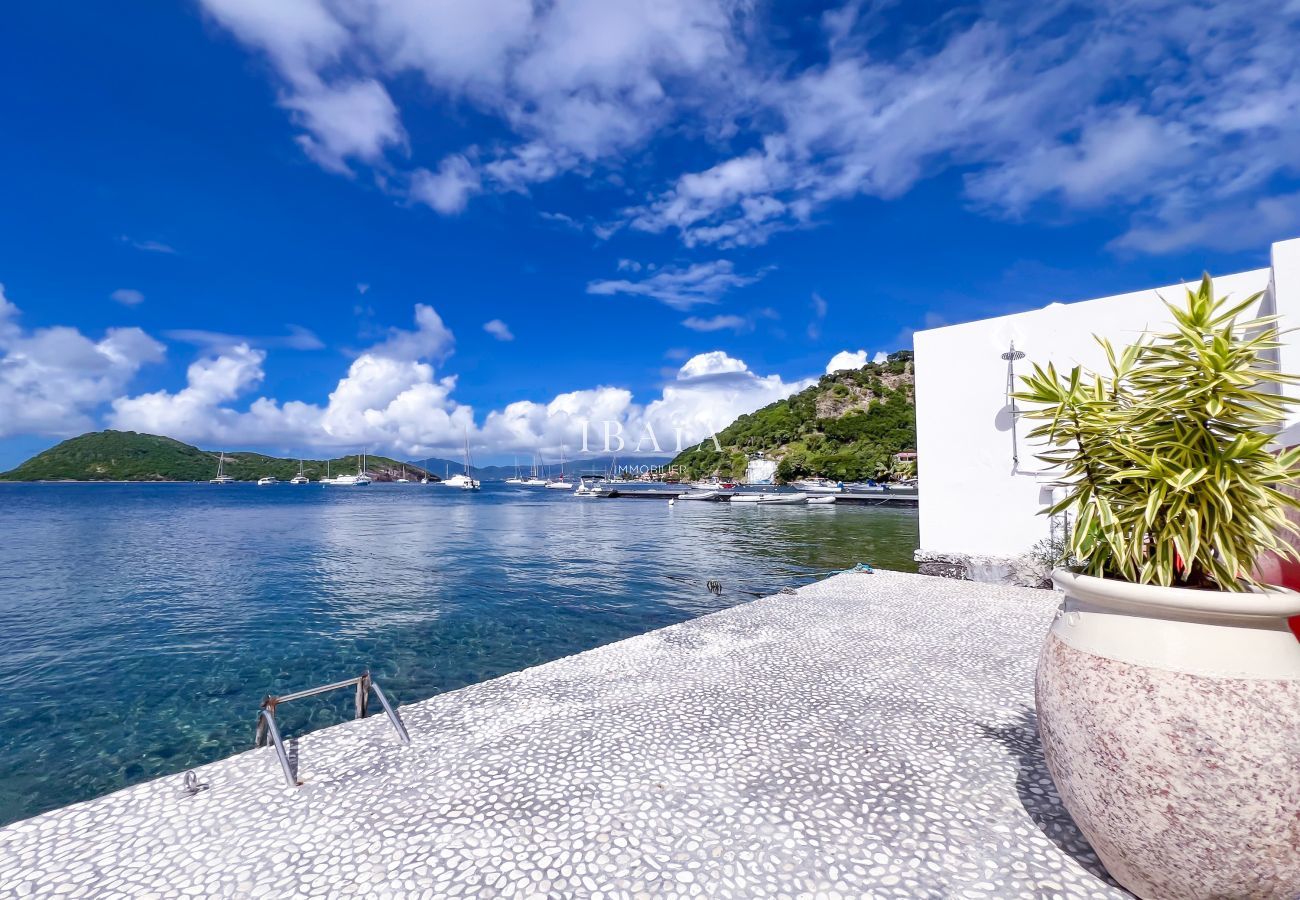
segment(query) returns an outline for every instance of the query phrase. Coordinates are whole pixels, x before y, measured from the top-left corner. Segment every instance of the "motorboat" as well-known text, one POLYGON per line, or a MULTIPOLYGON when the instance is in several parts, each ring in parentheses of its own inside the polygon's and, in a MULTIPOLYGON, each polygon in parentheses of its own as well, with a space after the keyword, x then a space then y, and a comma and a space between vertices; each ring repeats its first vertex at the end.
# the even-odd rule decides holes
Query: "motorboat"
POLYGON ((273 476, 267 476, 260 478, 257 482, 257 486, 268 486, 275 485, 279 483, 277 478, 273 476))
POLYGON ((831 505, 835 504, 837 498, 833 495, 822 495, 820 496, 812 496, 807 499, 807 503, 810 505, 831 505))
POLYGON ((704 501, 714 501, 724 498, 725 494, 717 490, 704 490, 696 489, 678 495, 677 499, 683 500, 704 501))
POLYGON ((716 491, 723 490, 727 491, 734 490, 738 485, 733 482, 720 480, 716 477, 706 480, 692 483, 691 487, 696 489, 705 491, 710 490, 716 491))
POLYGON ((835 481, 820 477, 816 478, 808 478, 795 481, 791 484, 800 490, 808 493, 823 494, 838 494, 846 491, 843 482, 835 481))
POLYGON ((809 499, 807 494, 801 493, 738 493, 731 496, 730 501, 734 503, 746 503, 762 505, 794 505, 807 503, 809 499))
POLYGON ((233 483, 236 479, 229 475, 224 473, 224 450, 219 455, 218 468, 216 476, 210 480, 209 484, 222 485, 233 483))
POLYGON ((604 476, 598 476, 581 476, 577 487, 574 491, 574 496, 587 497, 609 497, 614 491, 605 483, 604 476))

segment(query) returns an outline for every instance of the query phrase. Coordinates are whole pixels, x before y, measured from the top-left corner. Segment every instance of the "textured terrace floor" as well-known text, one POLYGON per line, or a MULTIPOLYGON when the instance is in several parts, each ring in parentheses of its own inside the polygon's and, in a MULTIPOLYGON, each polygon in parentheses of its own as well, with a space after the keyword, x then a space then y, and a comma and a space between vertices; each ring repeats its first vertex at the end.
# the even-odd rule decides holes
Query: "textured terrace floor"
POLYGON ((401 708, 413 745, 400 747, 383 715, 305 735, 299 742, 301 789, 287 789, 270 747, 197 769, 209 789, 189 797, 175 775, 0 829, 0 894, 17 896, 516 897, 1120 897, 1058 802, 1043 764, 1032 717, 1032 675, 1037 652, 1057 601, 1047 592, 882 572, 849 574, 401 708))

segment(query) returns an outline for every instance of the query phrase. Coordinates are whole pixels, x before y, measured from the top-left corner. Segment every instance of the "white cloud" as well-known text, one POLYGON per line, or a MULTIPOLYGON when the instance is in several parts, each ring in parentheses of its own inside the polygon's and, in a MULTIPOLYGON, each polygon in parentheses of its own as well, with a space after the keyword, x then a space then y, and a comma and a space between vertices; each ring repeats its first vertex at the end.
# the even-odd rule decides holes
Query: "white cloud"
POLYGON ((66 436, 94 429, 93 414, 101 405, 119 395, 143 366, 163 360, 164 347, 139 328, 110 328, 98 341, 73 328, 58 326, 27 331, 18 324, 19 309, 7 299, 0 284, 0 437, 21 434, 66 436))
POLYGON ((110 295, 111 299, 125 306, 136 306, 144 302, 145 297, 139 290, 126 288, 121 288, 113 291, 110 295))
POLYGON ((317 85, 282 98, 281 104, 293 112, 295 121, 309 132, 296 138, 305 153, 323 168, 341 174, 349 174, 348 158, 370 163, 379 162, 388 146, 404 146, 406 138, 396 107, 384 87, 373 78, 330 85, 317 85))
POLYGON ((225 333, 199 329, 176 329, 165 331, 164 336, 170 340, 192 344, 210 349, 219 350, 244 344, 266 348, 284 348, 298 350, 314 350, 323 349, 325 345, 314 332, 301 326, 291 324, 287 326, 288 334, 280 336, 251 336, 225 333))
POLYGON ((723 330, 730 330, 739 332, 751 329, 753 325, 751 320, 742 316, 731 314, 721 314, 706 318, 692 316, 682 321, 682 325, 691 330, 702 332, 711 332, 723 330))
MULTIPOLYGON (((597 295, 619 295, 646 296, 657 300, 674 309, 687 310, 696 305, 716 303, 722 295, 731 290, 751 284, 760 279, 765 272, 752 275, 737 274, 731 261, 722 259, 709 262, 697 263, 684 268, 663 268, 640 280, 618 279, 592 281, 587 286, 587 293, 597 295)), ((630 271, 629 261, 622 260, 618 268, 630 271)))
POLYGON ((481 189, 480 175, 463 155, 453 154, 443 159, 436 173, 425 169, 417 169, 412 176, 410 194, 412 199, 425 204, 443 214, 453 214, 463 211, 470 196, 481 189))
POLYGON ((826 374, 831 374, 837 371, 859 369, 868 363, 868 352, 862 349, 855 351, 841 350, 833 356, 826 367, 826 374))
POLYGON ((175 392, 164 390, 116 398, 107 419, 109 427, 159 433, 213 448, 257 446, 301 453, 304 448, 341 449, 362 447, 412 457, 455 451, 468 430, 473 446, 499 453, 543 451, 553 457, 563 444, 574 458, 582 445, 582 422, 591 422, 588 438, 593 449, 603 447, 603 421, 625 436, 629 455, 640 437, 643 453, 674 452, 679 439, 685 444, 698 442, 738 417, 810 385, 814 379, 785 380, 779 375, 754 373, 745 362, 718 349, 687 358, 657 395, 640 404, 626 387, 607 385, 561 393, 551 398, 516 402, 487 413, 477 426, 473 408, 455 401, 456 376, 438 373, 430 359, 444 356, 454 339, 432 307, 418 306, 414 330, 392 330, 384 341, 359 353, 323 404, 261 396, 247 400, 264 383, 267 352, 244 343, 212 349, 189 366, 185 387, 175 392), (660 444, 657 451, 647 435, 651 430, 660 444))
POLYGON ((186 387, 176 392, 161 391, 115 400, 109 422, 115 428, 161 433, 189 442, 297 447, 385 447, 411 454, 454 445, 464 428, 473 426, 472 410, 451 400, 455 376, 438 377, 429 359, 440 359, 449 354, 454 338, 432 306, 416 304, 414 330, 390 329, 383 341, 359 353, 324 405, 259 397, 242 411, 231 404, 263 382, 266 353, 245 344, 224 347, 189 366, 186 387))
POLYGON ((121 235, 121 241, 129 244, 134 248, 142 251, 167 255, 174 255, 178 253, 173 247, 165 243, 154 240, 137 240, 125 235, 121 235))
POLYGON ((514 340, 514 336, 509 327, 506 323, 499 319, 494 319, 484 323, 483 327, 485 331, 499 340, 508 342, 514 340))

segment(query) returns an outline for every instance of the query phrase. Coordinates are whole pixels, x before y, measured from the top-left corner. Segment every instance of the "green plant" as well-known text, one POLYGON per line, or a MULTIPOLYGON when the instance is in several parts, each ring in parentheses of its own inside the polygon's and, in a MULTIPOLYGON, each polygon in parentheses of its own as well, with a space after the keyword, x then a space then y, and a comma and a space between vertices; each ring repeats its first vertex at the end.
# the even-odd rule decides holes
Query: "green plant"
POLYGON ((1086 373, 1076 366, 1067 375, 1036 365, 1014 397, 1031 406, 1022 415, 1041 421, 1028 435, 1053 447, 1038 458, 1059 469, 1066 496, 1043 513, 1077 512, 1068 552, 1085 574, 1143 583, 1241 590, 1257 585, 1250 571, 1254 560, 1269 551, 1294 560, 1300 556, 1281 536, 1296 533, 1284 512, 1300 503, 1278 488, 1293 479, 1300 448, 1274 454, 1268 446, 1294 400, 1281 394, 1282 386, 1300 383, 1300 378, 1275 371, 1268 355, 1279 346, 1275 315, 1238 322, 1238 317, 1259 300, 1258 294, 1232 305, 1215 297, 1208 273, 1181 309, 1167 302, 1176 330, 1138 342, 1117 354, 1109 342, 1098 338, 1108 359, 1108 374, 1086 373))

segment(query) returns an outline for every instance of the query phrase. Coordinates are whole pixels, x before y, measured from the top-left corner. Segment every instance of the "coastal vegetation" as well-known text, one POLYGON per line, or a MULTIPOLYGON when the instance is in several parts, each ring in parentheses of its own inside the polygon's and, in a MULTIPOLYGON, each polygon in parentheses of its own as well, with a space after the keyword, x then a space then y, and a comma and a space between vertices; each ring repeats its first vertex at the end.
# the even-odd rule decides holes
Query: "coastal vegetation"
MULTIPOLYGON (((0 481, 207 481, 215 475, 221 451, 208 451, 162 436, 132 432, 107 430, 87 434, 67 440, 35 456, 11 471, 0 474, 0 481)), ((299 461, 248 452, 225 452, 224 472, 239 481, 254 481, 266 475, 287 481, 299 473, 299 461)), ((366 456, 367 470, 379 480, 392 480, 406 473, 407 478, 418 479, 426 473, 422 468, 381 456, 366 456)), ((304 474, 315 482, 328 471, 335 475, 357 471, 360 459, 355 454, 327 460, 302 460, 304 474)))
POLYGON ((899 350, 882 362, 824 375, 815 385, 738 419, 718 434, 719 451, 710 440, 681 452, 672 462, 687 478, 699 478, 718 472, 722 477, 743 478, 751 455, 761 453, 778 462, 776 473, 778 482, 816 475, 844 481, 909 477, 915 473, 915 462, 896 460, 895 454, 916 448, 913 353, 899 350))

